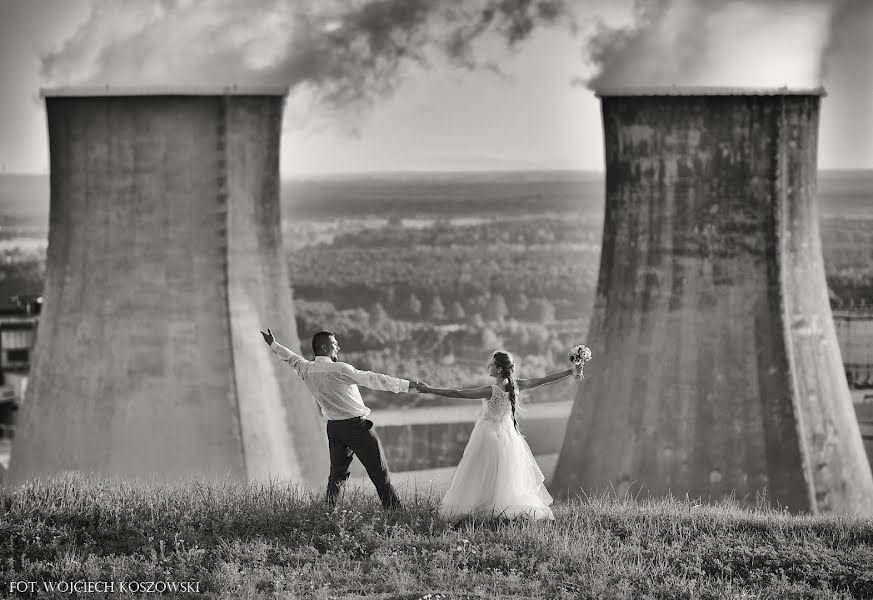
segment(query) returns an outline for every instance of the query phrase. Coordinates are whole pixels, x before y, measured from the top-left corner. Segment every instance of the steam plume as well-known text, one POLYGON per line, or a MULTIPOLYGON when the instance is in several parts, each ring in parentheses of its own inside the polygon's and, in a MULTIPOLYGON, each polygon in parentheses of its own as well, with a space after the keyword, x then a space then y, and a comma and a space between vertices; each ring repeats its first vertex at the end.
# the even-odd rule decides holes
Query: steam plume
POLYGON ((617 28, 599 25, 587 44, 587 52, 596 72, 586 83, 591 89, 597 89, 633 86, 702 86, 811 88, 821 85, 823 56, 830 39, 832 18, 842 2, 837 0, 637 0, 634 5, 636 20, 632 26, 617 28))
POLYGON ((512 48, 525 40, 538 25, 555 23, 566 13, 563 0, 164 0, 154 3, 133 0, 97 0, 87 21, 59 48, 42 57, 42 74, 50 85, 140 86, 145 85, 288 85, 293 91, 305 87, 321 107, 357 111, 395 90, 411 64, 425 64, 435 56, 447 58, 451 63, 469 68, 483 67, 473 56, 474 42, 487 35, 496 35, 512 48))

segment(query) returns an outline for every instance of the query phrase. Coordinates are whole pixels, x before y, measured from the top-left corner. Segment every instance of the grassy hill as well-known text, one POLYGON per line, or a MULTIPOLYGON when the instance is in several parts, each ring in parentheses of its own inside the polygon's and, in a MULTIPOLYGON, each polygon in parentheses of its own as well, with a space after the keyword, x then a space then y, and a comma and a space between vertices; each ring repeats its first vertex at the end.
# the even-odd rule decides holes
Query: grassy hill
POLYGON ((71 598, 71 594, 42 592, 45 583, 88 581, 125 582, 198 583, 198 591, 175 593, 173 597, 282 598, 685 598, 724 599, 753 598, 873 598, 873 520, 844 516, 792 516, 768 506, 764 498, 748 509, 733 501, 707 506, 688 501, 601 497, 581 499, 555 505, 555 523, 466 522, 452 526, 435 516, 438 498, 425 494, 405 497, 406 511, 392 515, 383 512, 370 488, 351 494, 333 513, 325 510, 318 495, 279 485, 241 485, 191 482, 177 486, 160 486, 72 476, 0 491, 0 580, 7 595, 10 581, 35 581, 43 597, 71 598))

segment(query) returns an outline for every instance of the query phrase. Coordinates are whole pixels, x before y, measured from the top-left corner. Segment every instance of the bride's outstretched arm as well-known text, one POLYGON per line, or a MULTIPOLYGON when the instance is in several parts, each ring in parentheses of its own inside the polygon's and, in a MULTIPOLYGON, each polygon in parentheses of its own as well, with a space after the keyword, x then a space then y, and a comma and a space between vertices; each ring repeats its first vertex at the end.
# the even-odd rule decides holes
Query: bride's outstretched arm
POLYGON ((490 385, 478 388, 462 389, 434 388, 422 383, 419 387, 419 392, 453 398, 477 399, 490 397, 491 393, 490 385))
POLYGON ((565 378, 573 375, 573 368, 550 374, 541 378, 519 379, 517 383, 520 390, 530 390, 559 381, 565 378))

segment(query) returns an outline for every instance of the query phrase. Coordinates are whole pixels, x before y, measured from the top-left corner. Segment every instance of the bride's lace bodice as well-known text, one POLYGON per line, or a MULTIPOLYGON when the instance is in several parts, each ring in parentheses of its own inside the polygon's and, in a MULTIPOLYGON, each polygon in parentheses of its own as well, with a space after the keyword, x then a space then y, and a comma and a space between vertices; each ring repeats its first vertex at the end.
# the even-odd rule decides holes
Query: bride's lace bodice
POLYGON ((511 416, 512 410, 509 392, 504 391, 494 384, 491 385, 492 392, 491 397, 483 400, 483 409, 481 415, 482 419, 498 422, 502 422, 508 420, 511 422, 511 416))

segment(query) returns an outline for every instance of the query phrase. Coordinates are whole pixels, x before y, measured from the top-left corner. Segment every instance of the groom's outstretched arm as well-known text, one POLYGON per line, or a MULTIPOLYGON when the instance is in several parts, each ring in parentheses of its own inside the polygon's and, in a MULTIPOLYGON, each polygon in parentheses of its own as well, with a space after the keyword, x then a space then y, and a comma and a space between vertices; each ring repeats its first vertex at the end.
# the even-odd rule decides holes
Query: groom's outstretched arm
POLYGON ((302 368, 311 361, 309 361, 276 341, 269 328, 266 333, 261 331, 265 341, 270 347, 273 353, 285 362, 287 362, 302 378, 302 368))
POLYGON ((357 369, 351 365, 343 362, 339 375, 346 383, 358 385, 375 390, 390 391, 395 393, 408 392, 410 388, 418 389, 418 382, 411 382, 408 380, 370 371, 362 371, 357 369))

